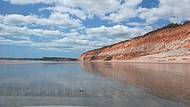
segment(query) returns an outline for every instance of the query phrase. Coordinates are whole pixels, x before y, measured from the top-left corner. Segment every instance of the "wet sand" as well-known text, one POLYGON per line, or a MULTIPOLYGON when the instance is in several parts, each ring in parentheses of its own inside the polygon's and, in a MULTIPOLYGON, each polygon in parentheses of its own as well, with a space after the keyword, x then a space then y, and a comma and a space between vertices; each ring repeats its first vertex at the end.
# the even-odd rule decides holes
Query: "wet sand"
POLYGON ((0 64, 0 107, 16 107, 35 106, 46 106, 44 107, 53 106, 78 106, 101 107, 138 107, 142 106, 151 107, 188 107, 190 103, 188 103, 190 96, 189 92, 190 88, 189 81, 190 76, 188 71, 190 70, 189 65, 179 64, 147 64, 141 63, 137 64, 121 63, 80 63, 76 62, 54 63, 46 63, 42 63, 8 64, 0 64))

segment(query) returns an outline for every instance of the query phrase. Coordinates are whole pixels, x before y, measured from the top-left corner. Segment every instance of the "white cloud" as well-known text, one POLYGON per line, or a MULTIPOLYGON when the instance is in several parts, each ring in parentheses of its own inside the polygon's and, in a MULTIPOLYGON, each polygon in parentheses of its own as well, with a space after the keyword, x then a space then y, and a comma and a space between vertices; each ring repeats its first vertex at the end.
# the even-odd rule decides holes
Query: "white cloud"
POLYGON ((150 24, 155 22, 160 19, 170 20, 168 21, 178 23, 184 20, 186 20, 190 18, 190 11, 189 13, 190 7, 190 1, 188 0, 160 0, 160 2, 159 7, 150 9, 143 8, 139 9, 140 14, 139 17, 143 19, 146 19, 147 23, 151 23, 150 24))
POLYGON ((2 37, 0 37, 0 44, 3 45, 11 45, 24 46, 30 46, 28 45, 32 43, 32 41, 28 40, 16 40, 6 39, 2 37))
MULTIPOLYGON (((90 1, 82 0, 66 0, 62 2, 58 5, 57 6, 62 7, 66 6, 68 7, 72 7, 72 9, 79 8, 84 9, 82 10, 77 10, 82 12, 80 13, 83 13, 83 15, 79 15, 82 16, 83 16, 83 20, 86 13, 86 17, 90 17, 94 15, 95 15, 101 18, 101 19, 108 20, 115 22, 119 22, 126 21, 131 18, 133 18, 137 16, 137 6, 143 1, 141 0, 125 0, 125 4, 124 2, 122 5, 120 0, 95 0, 97 1, 89 0, 90 1), (108 14, 110 15, 107 15, 108 14)), ((74 12, 70 10, 71 13, 79 16, 77 13, 78 13, 75 9, 75 12, 74 12)), ((59 10, 61 10, 60 7, 59 10)), ((56 9, 56 5, 55 7, 56 9)))
POLYGON ((61 4, 75 8, 77 7, 85 10, 89 12, 90 13, 96 14, 97 15, 101 15, 99 16, 106 14, 104 13, 108 13, 117 10, 120 5, 119 1, 115 0, 87 0, 89 1, 85 0, 65 0, 61 2, 63 3, 61 4))
POLYGON ((56 12, 55 12, 51 14, 49 18, 49 21, 46 22, 51 24, 49 25, 53 24, 58 25, 68 26, 75 27, 79 27, 81 22, 80 20, 76 19, 73 18, 68 15, 70 14, 63 14, 56 12))
POLYGON ((114 25, 116 26, 109 27, 103 26, 95 28, 92 28, 86 29, 87 34, 89 35, 93 35, 98 36, 96 35, 101 36, 113 36, 117 37, 122 36, 128 37, 126 36, 130 37, 137 36, 143 32, 143 30, 136 28, 130 28, 126 26, 122 25, 114 25))
POLYGON ((140 26, 132 28, 122 25, 116 25, 114 26, 109 27, 103 26, 94 28, 90 28, 86 29, 86 35, 90 40, 89 47, 86 48, 87 50, 92 49, 100 48, 100 47, 108 45, 119 42, 125 40, 133 38, 133 37, 140 36, 153 29, 149 26, 145 27, 147 26, 140 26))
POLYGON ((32 43, 30 46, 36 48, 44 50, 53 50, 58 51, 71 52, 76 51, 74 52, 84 50, 89 48, 90 42, 88 38, 89 37, 87 37, 84 35, 79 36, 80 34, 76 32, 72 33, 69 33, 65 34, 66 36, 60 39, 55 39, 51 41, 45 42, 32 43))
MULTIPOLYGON (((81 0, 35 0, 31 1, 25 0, 7 0, 10 2, 14 4, 23 4, 42 3, 51 3, 55 4, 55 7, 49 7, 45 9, 47 9, 55 11, 62 13, 68 13, 68 14, 76 16, 81 19, 84 20, 88 17, 88 18, 92 18, 95 15, 105 20, 110 20, 114 22, 118 22, 127 20, 136 16, 137 14, 137 10, 136 12, 137 5, 141 3, 142 0, 125 0, 125 4, 121 4, 121 0, 81 0), (105 15, 109 14, 111 15, 107 16, 105 15)), ((41 9, 39 10, 44 10, 42 9, 41 9)))
MULTIPOLYGON (((189 19, 190 15, 188 11, 189 9, 190 11, 190 1, 188 0, 159 0, 159 5, 160 6, 149 9, 143 8, 139 8, 138 5, 143 1, 141 0, 125 0, 122 5, 120 0, 70 0, 5 0, 15 4, 21 4, 21 5, 25 4, 46 3, 51 4, 55 4, 55 7, 51 7, 51 10, 57 11, 61 13, 66 13, 72 15, 74 15, 83 20, 84 20, 88 17, 92 17, 94 14, 102 19, 111 21, 116 23, 124 21, 128 21, 130 18, 134 18, 138 16, 143 19, 147 19, 147 23, 153 23, 160 19, 164 19, 168 20, 172 22, 180 22, 184 20, 189 19)), ((68 19, 68 15, 64 16, 68 19)))
POLYGON ((53 12, 49 17, 50 18, 42 18, 32 15, 28 15, 26 16, 18 14, 13 14, 4 16, 0 16, 0 19, 2 23, 12 25, 23 25, 34 24, 48 26, 55 26, 72 27, 79 27, 81 22, 80 20, 75 19, 71 17, 67 14, 62 14, 57 12, 53 12))
POLYGON ((43 3, 51 3, 51 0, 5 0, 3 1, 8 1, 13 4, 20 4, 18 5, 30 4, 43 3))
POLYGON ((121 5, 118 11, 114 12, 108 16, 104 16, 103 19, 108 20, 110 20, 114 22, 118 22, 127 21, 131 18, 135 18, 138 14, 137 7, 142 1, 143 0, 126 0, 125 4, 121 5))
POLYGON ((8 26, 9 25, 0 24, 0 36, 13 36, 11 35, 15 36, 16 35, 21 36, 25 35, 23 36, 33 36, 31 35, 43 37, 46 36, 44 37, 49 36, 63 36, 64 34, 64 33, 59 31, 55 31, 40 29, 31 29, 24 27, 8 26))
POLYGON ((180 22, 187 19, 190 19, 190 0, 159 0, 160 2, 158 7, 152 7, 151 9, 138 7, 142 0, 125 0, 125 2, 121 3, 121 0, 6 0, 13 4, 20 4, 20 5, 41 3, 52 4, 51 6, 39 9, 40 13, 44 10, 48 10, 52 12, 48 18, 31 15, 10 14, 4 16, 0 15, 0 43, 12 44, 25 45, 39 49, 49 50, 64 51, 71 50, 69 51, 87 50, 92 49, 110 44, 124 40, 134 37, 139 36, 153 29, 153 24, 160 19, 168 20, 171 22, 180 22), (108 21, 108 25, 114 25, 112 26, 100 25, 99 27, 91 28, 86 28, 83 24, 87 23, 89 18, 93 19, 93 15, 99 17, 101 20, 108 21), (42 40, 37 42, 31 40, 32 35, 36 36, 40 36, 42 38, 51 38, 51 40, 47 41, 42 40), (146 20, 145 22, 132 21, 128 23, 127 21, 131 19, 137 17, 146 20), (29 25, 35 25, 35 29, 26 27, 29 25), (1 37, 12 36, 12 39, 6 39, 1 37), (58 27, 59 30, 44 30, 47 29, 55 29, 58 27), (13 39, 13 36, 18 39, 17 41, 13 39), (42 25, 43 26, 41 29, 37 27, 42 25), (45 25, 48 28, 42 29, 45 25), (66 27, 67 33, 60 31, 65 31, 66 27))
POLYGON ((133 29, 122 25, 118 25, 111 27, 107 27, 103 26, 99 28, 94 28, 88 29, 86 34, 83 35, 78 32, 66 33, 58 31, 54 31, 39 29, 30 29, 25 27, 7 26, 9 25, 0 24, 0 32, 1 41, 0 39, 1 44, 12 45, 27 46, 32 47, 38 49, 46 50, 61 51, 68 51, 72 52, 77 51, 85 51, 91 49, 95 49, 95 48, 118 42, 123 38, 116 35, 121 35, 121 34, 126 35, 126 37, 133 33, 133 34, 140 32, 138 29, 133 28, 133 29), (43 39, 37 42, 33 41, 32 37, 34 37, 31 35, 39 36, 43 38, 50 37, 51 37, 51 39, 47 41, 43 41, 43 39), (1 39, 4 37, 8 37, 11 39, 1 39), (96 37, 95 38, 90 35, 96 35, 96 37), (116 36, 109 36, 111 35, 115 35, 116 36), (126 34, 130 33, 129 34, 129 35, 126 34), (115 38, 110 38, 113 37, 115 38))
POLYGON ((115 22, 115 23, 125 21, 127 21, 131 18, 133 18, 137 16, 137 11, 135 9, 127 8, 122 8, 122 9, 116 12, 109 15, 110 16, 106 16, 102 19, 107 20, 109 20, 115 22))
POLYGON ((90 0, 86 1, 88 0, 5 0, 3 1, 8 1, 13 4, 19 4, 21 5, 28 4, 45 3, 51 4, 54 3, 56 5, 68 6, 71 7, 76 8, 76 7, 87 10, 87 11, 92 12, 98 14, 100 14, 110 12, 116 9, 120 4, 118 0, 90 0))
POLYGON ((41 29, 32 29, 24 27, 9 26, 9 25, 0 24, 0 44, 7 45, 27 46, 32 47, 38 49, 58 51, 74 51, 83 50, 85 46, 86 50, 89 43, 90 42, 88 37, 84 35, 79 34, 78 32, 66 33, 58 31, 47 30, 41 29), (38 36, 43 39, 37 41, 33 40, 37 37, 35 36, 38 36), (47 37, 52 39, 48 39, 47 41, 47 37), (34 36, 36 37, 33 37, 34 36))
POLYGON ((69 14, 77 17, 82 20, 85 20, 88 16, 89 18, 87 11, 80 9, 69 7, 68 7, 61 5, 58 4, 54 7, 48 7, 39 9, 39 11, 48 10, 54 11, 57 12, 64 14, 69 14))
POLYGON ((148 26, 139 26, 131 28, 123 25, 117 25, 109 27, 103 26, 94 28, 90 28, 86 29, 86 36, 89 37, 90 41, 89 47, 86 49, 94 49, 99 48, 103 46, 109 45, 115 43, 125 40, 130 39, 137 36, 140 36, 152 30, 152 27, 148 26))
POLYGON ((84 45, 88 45, 90 41, 89 42, 89 37, 85 36, 87 35, 82 35, 77 32, 71 32, 73 33, 69 33, 65 34, 65 37, 58 40, 56 40, 56 43, 64 44, 73 45, 80 45, 80 46, 84 45))

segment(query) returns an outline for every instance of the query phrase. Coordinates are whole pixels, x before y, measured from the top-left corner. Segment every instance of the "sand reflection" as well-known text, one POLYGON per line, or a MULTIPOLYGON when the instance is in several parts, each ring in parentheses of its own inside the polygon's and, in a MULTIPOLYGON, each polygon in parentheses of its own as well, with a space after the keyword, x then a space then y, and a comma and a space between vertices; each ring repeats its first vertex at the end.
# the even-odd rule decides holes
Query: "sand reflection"
POLYGON ((148 92, 157 96, 166 98, 188 102, 190 101, 190 64, 165 64, 145 63, 94 63, 85 62, 81 63, 81 65, 85 70, 86 71, 91 73, 98 74, 104 76, 108 76, 113 77, 113 78, 123 82, 123 83, 133 85, 137 87, 140 87, 144 89, 148 92))

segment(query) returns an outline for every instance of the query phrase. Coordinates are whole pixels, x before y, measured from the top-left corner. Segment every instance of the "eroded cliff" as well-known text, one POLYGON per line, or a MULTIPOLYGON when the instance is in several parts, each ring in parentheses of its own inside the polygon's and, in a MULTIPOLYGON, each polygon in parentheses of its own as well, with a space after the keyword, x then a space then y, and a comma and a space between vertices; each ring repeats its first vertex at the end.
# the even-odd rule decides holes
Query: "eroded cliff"
POLYGON ((166 26, 162 28, 148 33, 140 37, 133 38, 133 39, 120 42, 112 45, 106 46, 102 48, 97 49, 86 52, 81 55, 80 60, 85 61, 152 61, 176 61, 183 60, 188 62, 190 57, 190 23, 188 22, 185 23, 181 25, 175 24, 171 24, 166 26))

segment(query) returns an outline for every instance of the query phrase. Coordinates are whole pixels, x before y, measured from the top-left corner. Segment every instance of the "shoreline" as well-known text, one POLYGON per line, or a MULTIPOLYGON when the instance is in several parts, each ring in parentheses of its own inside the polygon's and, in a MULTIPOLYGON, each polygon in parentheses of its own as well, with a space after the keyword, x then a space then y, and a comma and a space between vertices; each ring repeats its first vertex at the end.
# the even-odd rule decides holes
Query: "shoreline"
POLYGON ((180 61, 144 61, 134 60, 118 61, 117 60, 111 61, 94 60, 92 61, 79 61, 81 60, 75 61, 50 61, 46 60, 48 61, 42 60, 4 60, 0 59, 0 64, 29 64, 44 63, 54 63, 58 64, 65 63, 73 63, 71 62, 75 63, 73 62, 82 63, 146 63, 161 64, 190 64, 190 62, 180 61))
POLYGON ((185 52, 187 53, 179 53, 181 54, 177 53, 179 54, 175 53, 170 54, 168 53, 163 53, 151 55, 148 55, 135 58, 129 59, 123 60, 125 59, 113 59, 109 61, 99 60, 90 60, 90 62, 109 62, 116 63, 114 62, 125 63, 165 63, 169 64, 167 63, 186 64, 190 64, 190 51, 185 52))
POLYGON ((56 64, 67 63, 76 62, 80 62, 78 61, 55 61, 41 60, 8 60, 0 59, 0 64, 32 64, 45 63, 52 63, 56 64))
POLYGON ((163 64, 190 64, 190 62, 181 62, 183 61, 178 62, 170 61, 137 61, 133 60, 129 61, 131 60, 125 61, 105 61, 99 60, 96 60, 92 61, 78 61, 81 62, 86 62, 99 63, 150 63, 163 64))

